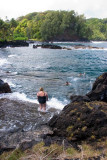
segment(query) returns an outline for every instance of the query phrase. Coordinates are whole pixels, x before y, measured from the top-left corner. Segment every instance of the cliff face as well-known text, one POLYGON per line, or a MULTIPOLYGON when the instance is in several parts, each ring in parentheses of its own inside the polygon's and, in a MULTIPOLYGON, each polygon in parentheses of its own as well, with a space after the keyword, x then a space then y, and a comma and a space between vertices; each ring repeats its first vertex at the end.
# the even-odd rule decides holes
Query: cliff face
POLYGON ((75 141, 77 142, 85 140, 86 141, 90 141, 102 140, 107 137, 107 91, 107 73, 104 73, 96 79, 95 83, 93 84, 92 91, 91 91, 85 96, 71 96, 71 98, 72 102, 66 106, 64 108, 60 114, 56 116, 55 116, 50 120, 48 124, 52 128, 53 132, 53 135, 51 136, 58 136, 63 137, 69 140, 70 141, 75 141))

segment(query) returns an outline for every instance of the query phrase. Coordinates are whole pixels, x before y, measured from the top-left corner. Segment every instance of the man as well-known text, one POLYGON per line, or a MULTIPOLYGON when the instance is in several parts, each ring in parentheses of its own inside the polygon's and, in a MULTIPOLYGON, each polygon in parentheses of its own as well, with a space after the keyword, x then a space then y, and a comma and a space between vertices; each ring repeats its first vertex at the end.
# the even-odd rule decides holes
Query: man
POLYGON ((40 112, 43 108, 43 111, 46 111, 46 101, 48 100, 48 96, 47 92, 44 92, 44 90, 41 86, 39 93, 38 91, 37 96, 39 102, 40 108, 40 112))

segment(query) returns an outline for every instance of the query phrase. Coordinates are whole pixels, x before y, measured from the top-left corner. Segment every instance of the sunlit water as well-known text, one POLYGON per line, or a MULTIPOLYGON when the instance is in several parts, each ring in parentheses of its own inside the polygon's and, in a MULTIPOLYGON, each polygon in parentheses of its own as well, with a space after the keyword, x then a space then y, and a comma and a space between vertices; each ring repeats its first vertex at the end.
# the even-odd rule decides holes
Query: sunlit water
POLYGON ((29 101, 33 103, 38 103, 36 94, 41 86, 48 92, 49 97, 49 101, 47 102, 48 106, 56 108, 61 109, 69 102, 70 95, 84 95, 92 89, 92 85, 96 78, 104 72, 107 72, 107 42, 102 42, 82 43, 78 42, 74 43, 67 42, 63 43, 60 42, 55 44, 67 47, 70 47, 75 44, 86 45, 86 46, 90 45, 96 47, 104 47, 104 49, 80 49, 76 50, 76 49, 69 50, 61 49, 63 50, 53 49, 40 49, 42 48, 33 49, 32 44, 28 47, 24 47, 8 48, 0 49, 0 78, 6 82, 8 82, 12 90, 13 94, 1 94, 0 97, 7 97, 11 99, 18 99, 26 101, 29 101), (71 84, 67 87, 65 84, 67 80, 71 84), (79 74, 82 73, 82 75, 79 74))

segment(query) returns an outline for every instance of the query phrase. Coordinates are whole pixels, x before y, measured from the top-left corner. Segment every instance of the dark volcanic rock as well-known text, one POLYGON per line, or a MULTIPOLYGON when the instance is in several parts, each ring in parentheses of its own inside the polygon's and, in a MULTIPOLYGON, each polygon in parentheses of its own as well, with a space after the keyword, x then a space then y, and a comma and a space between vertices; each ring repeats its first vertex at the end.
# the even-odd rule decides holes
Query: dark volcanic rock
POLYGON ((42 44, 40 45, 33 45, 33 48, 38 48, 39 47, 43 48, 56 49, 62 49, 62 47, 57 45, 49 44, 42 44))
POLYGON ((95 101, 93 102, 78 102, 70 103, 69 105, 65 106, 61 113, 60 112, 59 116, 54 117, 49 121, 49 125, 52 129, 53 131, 53 135, 51 136, 58 136, 67 138, 70 141, 84 141, 82 140, 90 141, 94 141, 97 139, 101 139, 107 136, 107 103, 103 102, 95 101))
POLYGON ((107 73, 105 73, 103 74, 97 78, 93 85, 92 90, 93 91, 89 92, 86 96, 71 96, 70 98, 72 101, 72 103, 71 103, 64 107, 64 108, 60 114, 56 116, 53 117, 49 122, 49 126, 52 127, 53 133, 52 137, 53 136, 58 136, 67 138, 70 141, 75 141, 77 142, 85 140, 86 141, 95 141, 99 139, 101 140, 102 139, 106 137, 107 137, 107 91, 107 73))
POLYGON ((29 42, 28 44, 26 41, 18 40, 16 41, 6 41, 0 42, 0 48, 11 47, 18 47, 25 46, 29 46, 29 42))
POLYGON ((2 108, 0 108, 0 120, 3 120, 5 116, 5 114, 2 108))
POLYGON ((104 48, 90 46, 80 45, 74 45, 76 46, 72 46, 76 49, 102 49, 104 48))
POLYGON ((39 142, 42 140, 41 135, 50 133, 51 131, 49 127, 47 126, 46 125, 52 115, 51 114, 57 113, 57 110, 53 110, 49 109, 47 113, 43 113, 38 111, 39 104, 27 102, 13 100, 5 99, 0 99, 0 153, 7 150, 7 151, 16 148, 19 144, 22 150, 23 150, 30 147, 35 143, 39 142))
POLYGON ((31 147, 37 143, 35 140, 30 140, 32 141, 25 141, 20 144, 19 143, 19 148, 21 151, 25 151, 26 149, 33 148, 31 147))
POLYGON ((5 82, 0 79, 0 93, 11 93, 11 90, 9 85, 7 84, 9 83, 3 83, 5 82))
POLYGON ((98 77, 94 83, 91 91, 84 96, 78 95, 73 95, 69 98, 73 101, 71 102, 82 102, 80 101, 88 102, 97 100, 98 101, 102 101, 107 102, 107 72, 105 73, 104 73, 98 77))
POLYGON ((107 72, 103 74, 98 77, 94 83, 92 89, 86 96, 88 96, 89 97, 91 101, 98 100, 99 101, 103 101, 107 102, 107 72))
POLYGON ((83 101, 86 102, 90 102, 90 100, 88 96, 86 96, 75 95, 73 96, 72 96, 69 98, 73 101, 71 102, 79 102, 83 101))
POLYGON ((62 47, 54 44, 50 44, 46 43, 48 44, 43 44, 33 45, 33 48, 38 48, 39 47, 43 48, 56 49, 64 49, 68 50, 77 49, 103 49, 101 48, 91 46, 79 45, 73 45, 70 47, 62 47))

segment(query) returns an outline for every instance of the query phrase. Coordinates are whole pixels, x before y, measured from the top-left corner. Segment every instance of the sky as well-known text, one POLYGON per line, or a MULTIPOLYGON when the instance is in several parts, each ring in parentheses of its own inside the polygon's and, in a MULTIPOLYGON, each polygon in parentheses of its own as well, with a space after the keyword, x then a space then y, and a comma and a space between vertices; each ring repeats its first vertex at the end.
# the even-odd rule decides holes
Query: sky
POLYGON ((25 16, 27 14, 34 12, 43 12, 49 10, 64 10, 68 11, 73 10, 78 14, 85 14, 83 15, 87 18, 107 18, 107 0, 1 0, 0 5, 0 18, 4 20, 6 20, 6 16, 9 20, 12 18, 16 19, 21 16, 25 16))

